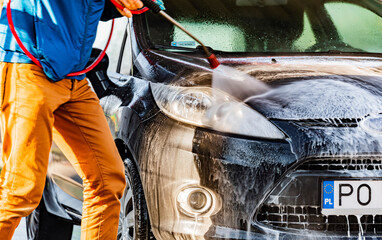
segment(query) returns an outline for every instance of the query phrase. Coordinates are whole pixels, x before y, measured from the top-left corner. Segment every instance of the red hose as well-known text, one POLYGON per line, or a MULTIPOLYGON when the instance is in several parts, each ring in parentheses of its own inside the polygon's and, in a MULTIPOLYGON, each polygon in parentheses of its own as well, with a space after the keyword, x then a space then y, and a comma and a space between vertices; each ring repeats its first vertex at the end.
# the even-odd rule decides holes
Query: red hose
POLYGON ((101 53, 92 64, 85 69, 81 71, 71 73, 66 76, 71 77, 81 75, 86 73, 90 71, 96 67, 100 62, 102 60, 106 53, 106 51, 110 43, 110 42, 114 28, 114 20, 113 18, 110 34, 107 43, 104 50, 101 53))

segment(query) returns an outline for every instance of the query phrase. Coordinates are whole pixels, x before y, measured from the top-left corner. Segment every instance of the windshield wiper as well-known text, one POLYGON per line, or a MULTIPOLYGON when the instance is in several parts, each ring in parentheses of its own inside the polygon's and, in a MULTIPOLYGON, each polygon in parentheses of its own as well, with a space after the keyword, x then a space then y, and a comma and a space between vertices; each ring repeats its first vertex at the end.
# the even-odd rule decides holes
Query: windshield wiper
POLYGON ((199 51, 199 49, 193 48, 183 47, 179 46, 163 45, 155 45, 153 46, 155 49, 162 50, 170 50, 168 49, 175 50, 186 51, 191 52, 195 52, 199 51))
MULTIPOLYGON (((202 46, 200 45, 196 46, 196 48, 192 48, 179 46, 163 45, 156 45, 152 46, 156 49, 161 50, 177 50, 182 51, 195 52, 199 52, 203 53, 205 52, 202 46)), ((205 47, 211 52, 216 53, 221 53, 223 52, 219 50, 215 50, 208 46, 205 47)))

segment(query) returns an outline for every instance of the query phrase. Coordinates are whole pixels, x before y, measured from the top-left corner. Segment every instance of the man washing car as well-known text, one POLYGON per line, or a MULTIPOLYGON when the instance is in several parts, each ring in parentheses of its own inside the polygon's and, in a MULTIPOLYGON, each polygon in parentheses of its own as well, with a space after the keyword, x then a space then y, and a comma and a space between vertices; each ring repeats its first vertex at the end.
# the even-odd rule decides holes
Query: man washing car
MULTIPOLYGON (((39 204, 44 188, 50 149, 53 139, 65 154, 83 180, 84 190, 84 200, 81 239, 116 239, 120 207, 119 201, 125 186, 124 166, 116 148, 97 98, 82 75, 67 78, 68 73, 82 70, 88 61, 96 34, 98 22, 101 18, 106 20, 117 16, 114 7, 106 0, 90 0, 86 1, 76 0, 43 0, 39 1, 27 0, 13 0, 11 5, 13 21, 17 32, 29 52, 40 61, 43 68, 36 66, 19 47, 12 35, 8 23, 4 8, 0 20, 0 110, 3 147, 2 161, 3 165, 0 180, 0 239, 11 239, 14 232, 21 218, 31 213, 39 204)), ((131 17, 131 10, 141 8, 144 4, 139 0, 119 0, 118 2, 126 8, 122 11, 118 10, 124 16, 131 17)))

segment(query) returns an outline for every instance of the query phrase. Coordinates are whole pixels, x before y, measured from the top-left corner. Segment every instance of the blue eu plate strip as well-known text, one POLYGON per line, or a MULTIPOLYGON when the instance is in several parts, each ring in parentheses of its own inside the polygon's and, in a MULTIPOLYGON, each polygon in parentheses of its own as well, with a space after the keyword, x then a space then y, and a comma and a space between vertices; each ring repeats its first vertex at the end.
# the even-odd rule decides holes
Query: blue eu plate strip
POLYGON ((324 181, 323 184, 323 204, 323 208, 326 209, 333 209, 334 207, 334 181, 324 181))

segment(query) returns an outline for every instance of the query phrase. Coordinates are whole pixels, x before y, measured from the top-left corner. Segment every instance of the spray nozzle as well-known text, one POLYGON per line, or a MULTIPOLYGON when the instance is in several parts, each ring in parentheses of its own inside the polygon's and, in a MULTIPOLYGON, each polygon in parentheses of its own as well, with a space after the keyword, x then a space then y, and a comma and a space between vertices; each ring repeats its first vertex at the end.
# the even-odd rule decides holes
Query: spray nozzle
POLYGON ((209 63, 211 68, 213 69, 217 68, 220 64, 220 63, 217 59, 215 55, 216 54, 211 54, 211 55, 207 57, 207 59, 209 63))

